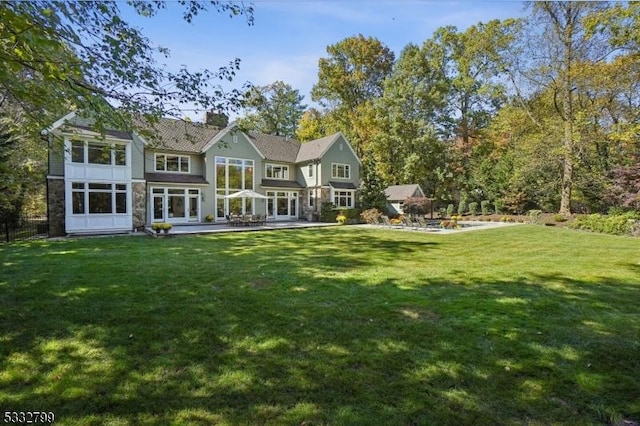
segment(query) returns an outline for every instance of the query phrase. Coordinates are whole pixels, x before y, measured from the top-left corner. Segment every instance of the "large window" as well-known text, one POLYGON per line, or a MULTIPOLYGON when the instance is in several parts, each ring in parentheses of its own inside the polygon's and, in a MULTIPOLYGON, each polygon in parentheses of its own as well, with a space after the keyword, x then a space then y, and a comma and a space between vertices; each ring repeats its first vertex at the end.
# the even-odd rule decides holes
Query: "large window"
POLYGON ((216 217, 220 219, 225 217, 225 212, 250 213, 253 208, 251 198, 229 199, 224 199, 225 196, 244 189, 254 189, 254 160, 220 157, 215 157, 216 195, 216 217))
POLYGON ((110 214, 114 213, 123 214, 127 214, 127 184, 98 183, 72 182, 72 208, 73 214, 110 214))
POLYGON ((109 165, 120 166, 126 166, 127 162, 126 155, 126 145, 120 144, 107 144, 96 142, 76 141, 71 141, 71 159, 72 163, 109 165))
POLYGON ((265 169, 265 178, 277 179, 288 180, 289 178, 289 167, 286 165, 266 164, 265 169))
POLYGON ((350 165, 346 164, 334 163, 332 163, 332 178, 337 178, 350 179, 350 165))
POLYGON ((335 190, 334 193, 334 202, 333 200, 334 205, 338 207, 353 208, 354 206, 354 191, 344 190, 346 191, 339 191, 335 190))
POLYGON ((190 157, 182 155, 160 154, 155 154, 155 171, 161 172, 190 173, 190 157))

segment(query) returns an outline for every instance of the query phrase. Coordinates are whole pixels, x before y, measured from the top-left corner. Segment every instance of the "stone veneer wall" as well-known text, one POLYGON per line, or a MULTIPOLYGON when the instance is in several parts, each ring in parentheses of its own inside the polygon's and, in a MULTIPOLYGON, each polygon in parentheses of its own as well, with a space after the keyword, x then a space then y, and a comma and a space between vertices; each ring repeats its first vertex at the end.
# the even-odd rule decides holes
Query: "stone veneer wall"
POLYGON ((142 230, 144 228, 146 221, 146 182, 132 182, 132 225, 134 229, 142 230))
POLYGON ((320 197, 317 201, 318 203, 317 207, 308 207, 308 199, 309 193, 313 191, 314 187, 310 187, 302 190, 302 196, 300 201, 302 205, 302 214, 308 221, 312 221, 315 213, 319 216, 321 211, 321 206, 323 202, 329 201, 329 189, 325 188, 321 188, 320 193, 320 197))
POLYGON ((48 211, 49 229, 49 236, 52 237, 65 235, 65 187, 63 179, 50 179, 47 180, 48 211))

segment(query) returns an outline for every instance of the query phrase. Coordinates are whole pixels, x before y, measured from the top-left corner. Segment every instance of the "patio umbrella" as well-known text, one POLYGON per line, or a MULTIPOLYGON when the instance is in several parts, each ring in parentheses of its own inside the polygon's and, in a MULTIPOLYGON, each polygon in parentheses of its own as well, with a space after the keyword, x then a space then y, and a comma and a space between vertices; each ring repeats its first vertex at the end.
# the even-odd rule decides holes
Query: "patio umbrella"
MULTIPOLYGON (((262 199, 266 199, 270 198, 266 196, 249 189, 245 189, 223 197, 226 199, 237 199, 239 198, 244 199, 249 198, 262 199)), ((266 212, 266 205, 265 207, 265 214, 266 212)))
POLYGON ((251 198, 266 199, 270 197, 268 197, 252 190, 246 189, 247 190, 242 190, 226 196, 223 197, 227 199, 240 198, 251 198))

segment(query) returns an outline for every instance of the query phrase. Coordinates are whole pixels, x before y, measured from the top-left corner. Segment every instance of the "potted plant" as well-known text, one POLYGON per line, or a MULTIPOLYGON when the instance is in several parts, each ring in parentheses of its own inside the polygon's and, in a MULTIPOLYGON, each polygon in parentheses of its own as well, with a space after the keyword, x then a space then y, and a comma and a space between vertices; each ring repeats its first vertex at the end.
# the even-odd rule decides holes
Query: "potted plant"
POLYGON ((206 221, 208 222, 212 222, 214 219, 214 215, 212 214, 208 214, 205 218, 206 221))
POLYGON ((172 227, 173 226, 169 223, 163 222, 155 222, 157 223, 153 223, 151 227, 156 233, 160 233, 162 231, 167 234, 172 227))

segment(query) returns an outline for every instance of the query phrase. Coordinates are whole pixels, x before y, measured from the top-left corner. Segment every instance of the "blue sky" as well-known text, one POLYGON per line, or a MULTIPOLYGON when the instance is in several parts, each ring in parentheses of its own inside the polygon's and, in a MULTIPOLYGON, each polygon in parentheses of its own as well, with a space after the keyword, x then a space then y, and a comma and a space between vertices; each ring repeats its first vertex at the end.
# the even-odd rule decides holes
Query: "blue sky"
MULTIPOLYGON (((326 47, 350 36, 361 34, 377 38, 397 55, 409 43, 420 44, 431 36, 438 27, 453 25, 461 31, 478 22, 524 16, 524 3, 517 1, 371 1, 259 0, 253 2, 255 24, 249 27, 243 17, 230 18, 225 14, 210 11, 195 18, 191 24, 183 21, 177 3, 168 2, 168 8, 152 18, 143 18, 125 12, 125 18, 144 33, 153 43, 170 49, 172 57, 162 62, 175 71, 183 63, 193 70, 205 68, 216 69, 237 57, 242 60, 241 67, 232 86, 239 88, 245 81, 257 85, 264 85, 281 79, 305 96, 304 103, 311 105, 310 90, 317 81, 318 59, 326 56, 326 47)), ((204 113, 185 110, 185 115, 199 120, 204 113)))

